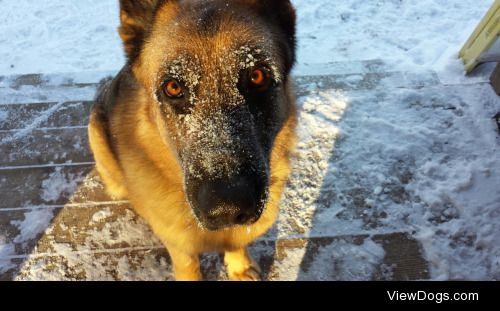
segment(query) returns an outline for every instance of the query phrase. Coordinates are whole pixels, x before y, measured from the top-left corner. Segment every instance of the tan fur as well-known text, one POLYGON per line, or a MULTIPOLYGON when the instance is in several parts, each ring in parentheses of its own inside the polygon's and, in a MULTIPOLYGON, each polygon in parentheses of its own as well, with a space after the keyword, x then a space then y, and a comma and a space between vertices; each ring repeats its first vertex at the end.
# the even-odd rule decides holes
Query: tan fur
POLYGON ((104 127, 106 126, 102 119, 97 107, 91 112, 88 130, 90 144, 92 148, 96 162, 96 168, 105 184, 107 192, 115 199, 125 199, 127 196, 127 191, 124 178, 121 170, 110 148, 107 132, 104 127))
MULTIPOLYGON (((250 257, 246 248, 250 243, 267 232, 278 217, 280 199, 290 170, 290 154, 295 144, 296 113, 293 92, 290 87, 291 81, 285 82, 284 91, 287 98, 286 121, 275 140, 270 163, 270 196, 264 212, 254 225, 234 227, 217 231, 210 231, 200 228, 187 201, 183 186, 183 173, 175 153, 159 133, 158 126, 164 123, 161 119, 159 110, 150 93, 150 88, 162 58, 154 53, 176 53, 173 48, 159 45, 152 49, 145 48, 133 70, 138 79, 145 87, 138 90, 133 98, 120 102, 113 110, 109 120, 100 117, 101 106, 96 105, 91 115, 89 129, 90 144, 97 163, 97 169, 106 185, 108 192, 118 198, 127 197, 138 214, 144 218, 169 251, 177 280, 201 280, 198 255, 205 252, 226 252, 225 261, 228 266, 229 277, 234 280, 253 280, 258 279, 260 268, 250 257)), ((231 34, 226 34, 213 42, 220 46, 227 45, 235 39, 224 37, 245 35, 245 29, 231 34)), ((158 13, 158 18, 168 19, 175 7, 168 6, 158 13)), ((198 43, 189 45, 191 49, 199 49, 199 55, 203 55, 206 47, 198 43)), ((161 23, 155 31, 161 31, 161 23)), ((192 39, 184 38, 185 42, 192 39)))
MULTIPOLYGON (((214 232, 200 229, 186 201, 182 186, 182 179, 180 169, 170 150, 163 143, 155 127, 149 120, 146 104, 135 114, 130 114, 120 109, 114 114, 112 124, 124 133, 118 149, 123 158, 123 171, 121 170, 109 148, 99 118, 92 117, 89 128, 90 143, 97 162, 97 169, 111 194, 117 197, 123 197, 126 192, 122 185, 126 184, 130 192, 128 196, 135 209, 150 225, 155 233, 167 247, 173 260, 176 278, 180 280, 199 280, 200 276, 197 257, 200 253, 212 251, 225 252, 240 251, 253 241, 268 231, 277 218, 281 196, 290 168, 289 155, 294 146, 295 111, 291 111, 287 123, 278 136, 272 153, 270 198, 265 211, 260 220, 248 228, 240 227, 214 232), (128 127, 122 127, 123 122, 116 121, 129 117, 135 118, 132 122, 139 126, 131 133, 128 127), (124 170, 127 177, 122 177, 124 170)), ((247 257, 241 256, 241 262, 254 262, 247 257)), ((232 260, 228 262, 231 271, 232 260)), ((245 279, 241 275, 235 279, 245 279)), ((241 266, 247 268, 246 263, 241 266)), ((237 275, 237 271, 230 274, 237 275)))

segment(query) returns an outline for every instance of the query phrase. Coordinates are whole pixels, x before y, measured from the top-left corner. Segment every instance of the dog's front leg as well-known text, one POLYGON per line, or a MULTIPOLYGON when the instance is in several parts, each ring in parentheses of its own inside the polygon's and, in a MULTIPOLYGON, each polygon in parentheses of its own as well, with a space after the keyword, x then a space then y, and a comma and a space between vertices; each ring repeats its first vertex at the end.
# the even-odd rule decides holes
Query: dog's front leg
POLYGON ((173 266, 175 277, 177 281, 198 281, 202 280, 202 276, 200 270, 200 266, 198 254, 195 255, 187 253, 172 247, 168 247, 168 251, 170 255, 173 266))
POLYGON ((235 251, 226 251, 224 258, 230 280, 237 281, 258 281, 262 280, 261 274, 261 270, 259 266, 252 258, 249 253, 247 248, 243 248, 235 251))

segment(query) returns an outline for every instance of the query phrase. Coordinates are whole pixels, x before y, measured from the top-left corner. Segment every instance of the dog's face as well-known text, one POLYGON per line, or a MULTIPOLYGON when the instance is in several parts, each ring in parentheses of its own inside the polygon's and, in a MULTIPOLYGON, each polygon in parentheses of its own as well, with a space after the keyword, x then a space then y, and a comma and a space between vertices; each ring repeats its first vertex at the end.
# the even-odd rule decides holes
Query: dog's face
POLYGON ((151 114, 164 141, 176 154, 184 176, 184 187, 189 204, 200 224, 206 229, 215 230, 230 226, 252 224, 260 218, 267 200, 270 176, 270 160, 275 138, 285 121, 287 114, 287 99, 285 87, 294 59, 295 14, 289 1, 240 0, 228 1, 148 1, 122 1, 122 25, 120 31, 136 77, 151 98, 151 114))

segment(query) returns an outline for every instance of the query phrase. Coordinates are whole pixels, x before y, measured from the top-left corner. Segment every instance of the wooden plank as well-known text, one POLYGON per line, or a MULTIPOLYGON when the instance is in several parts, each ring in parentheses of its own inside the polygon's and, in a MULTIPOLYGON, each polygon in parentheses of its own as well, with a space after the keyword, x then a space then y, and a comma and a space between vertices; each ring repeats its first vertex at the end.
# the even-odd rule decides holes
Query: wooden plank
POLYGON ((91 101, 86 101, 82 102, 66 102, 58 109, 45 116, 44 115, 48 110, 58 104, 56 102, 46 103, 15 104, 9 105, 0 105, 0 114, 4 116, 0 125, 0 132, 23 129, 30 126, 34 126, 34 128, 47 128, 64 127, 87 126, 91 107, 93 102, 91 101), (43 116, 45 117, 39 122, 34 124, 34 120, 43 116))
POLYGON ((464 62, 466 72, 470 73, 480 62, 481 55, 489 49, 496 41, 500 32, 500 0, 495 0, 492 6, 483 18, 460 51, 459 56, 464 62))
POLYGON ((439 79, 434 72, 409 73, 401 72, 388 72, 382 73, 371 72, 363 74, 351 74, 316 76, 299 76, 294 79, 296 92, 298 96, 308 95, 314 88, 326 90, 331 89, 336 89, 344 91, 366 91, 379 89, 398 88, 418 89, 440 85, 439 79))
POLYGON ((9 88, 0 88, 0 105, 35 103, 54 102, 61 103, 71 101, 90 101, 94 99, 96 94, 97 85, 92 84, 84 87, 70 86, 72 87, 43 87, 27 85, 23 85, 19 89, 9 88))
POLYGON ((22 169, 10 169, 0 170, 0 209, 29 208, 35 206, 47 206, 71 204, 83 203, 104 202, 113 201, 110 197, 105 194, 100 180, 96 175, 93 165, 88 164, 86 165, 75 165, 40 167, 29 167, 22 169))
MULTIPOLYGON (((14 266, 8 271, 0 274, 0 279, 45 280, 158 280, 155 276, 144 272, 149 270, 158 272, 169 273, 172 280, 170 261, 167 251, 161 246, 156 246, 143 249, 139 248, 78 252, 65 249, 66 253, 32 255, 28 258, 8 258, 3 260, 11 260, 14 266), (127 265, 124 272, 123 261, 129 262, 130 258, 123 255, 134 257, 131 262, 138 263, 142 271, 135 271, 137 265, 127 265), (151 255, 157 260, 152 260, 151 255)), ((331 245, 344 241, 361 244, 368 236, 354 236, 283 240, 273 241, 259 241, 250 247, 250 251, 261 267, 266 280, 279 280, 288 279, 287 262, 289 256, 295 256, 297 249, 307 248, 314 251, 306 251, 303 262, 314 262, 317 258, 322 265, 336 265, 336 254, 332 253, 326 254, 331 245), (331 256, 331 262, 324 261, 331 256)), ((429 278, 427 262, 420 256, 422 252, 418 243, 403 233, 374 236, 373 240, 383 245, 386 255, 373 274, 367 277, 373 280, 420 280, 429 278), (376 271, 385 269, 391 267, 391 273, 380 273, 376 271)), ((202 271, 206 279, 213 280, 222 280, 227 279, 221 256, 216 254, 205 254, 201 257, 202 271)), ((316 275, 310 270, 298 267, 299 271, 298 280, 317 280, 316 275)), ((325 273, 324 278, 328 280, 335 280, 339 278, 335 270, 324 267, 325 273)))
POLYGON ((93 162, 93 157, 89 145, 87 132, 87 128, 76 127, 75 128, 36 129, 18 138, 14 136, 20 132, 0 132, 0 154, 5 155, 0 158, 0 168, 50 164, 80 163, 93 162))
POLYGON ((114 71, 103 71, 99 72, 82 72, 74 73, 52 74, 29 74, 6 76, 0 76, 0 88, 8 88, 19 89, 26 86, 45 87, 85 87, 98 84, 105 78, 114 76, 118 72, 114 71))
POLYGON ((162 247, 161 243, 153 234, 146 223, 133 211, 128 203, 121 203, 117 202, 98 205, 74 205, 62 207, 46 207, 33 209, 0 211, 0 233, 3 238, 2 244, 14 244, 14 252, 10 256, 45 254, 56 254, 62 245, 72 252, 83 252, 129 248, 147 248, 162 247), (48 220, 45 225, 31 226, 28 231, 23 223, 36 218, 48 220))

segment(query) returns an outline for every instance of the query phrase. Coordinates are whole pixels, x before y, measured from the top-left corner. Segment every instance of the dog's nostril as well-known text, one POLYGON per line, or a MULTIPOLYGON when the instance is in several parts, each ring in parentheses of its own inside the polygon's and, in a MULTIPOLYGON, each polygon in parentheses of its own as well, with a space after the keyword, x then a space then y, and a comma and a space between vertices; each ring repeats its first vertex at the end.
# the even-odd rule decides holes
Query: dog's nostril
POLYGON ((213 215, 208 215, 207 214, 206 219, 211 222, 216 222, 218 219, 218 217, 213 215))
POLYGON ((253 222, 260 217, 258 202, 262 194, 262 187, 260 180, 253 176, 241 175, 243 176, 236 176, 227 180, 209 180, 200 184, 197 190, 196 201, 198 203, 196 211, 204 223, 208 224, 212 227, 226 227, 236 225, 246 225, 253 222))
POLYGON ((237 214, 235 218, 235 224, 242 225, 247 223, 250 219, 251 218, 249 214, 242 212, 238 214, 237 214))

